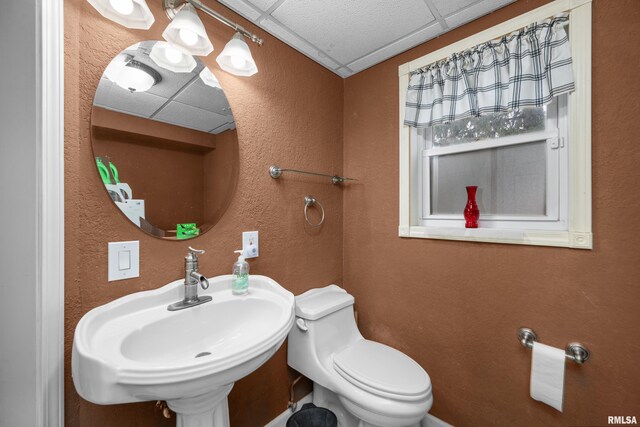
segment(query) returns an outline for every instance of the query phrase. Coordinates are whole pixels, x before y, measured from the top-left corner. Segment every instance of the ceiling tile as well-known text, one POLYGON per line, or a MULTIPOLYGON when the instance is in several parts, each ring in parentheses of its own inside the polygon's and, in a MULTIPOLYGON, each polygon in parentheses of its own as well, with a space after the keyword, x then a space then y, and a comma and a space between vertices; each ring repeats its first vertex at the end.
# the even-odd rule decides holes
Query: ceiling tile
POLYGON ((242 0, 218 0, 223 4, 247 18, 254 21, 258 19, 261 15, 261 13, 257 11, 242 0))
POLYGON ((285 0, 272 14, 278 21, 340 63, 348 63, 405 36, 414 32, 435 19, 423 0, 407 0, 396 2, 385 0, 333 0, 313 1, 285 0))
POLYGON ((261 10, 266 11, 278 1, 279 0, 248 0, 248 2, 256 6, 261 9, 261 10))
POLYGON ((167 98, 169 98, 181 89, 191 81, 198 78, 196 71, 199 72, 202 68, 199 63, 194 72, 188 73, 174 73, 156 65, 154 69, 159 72, 162 77, 162 81, 151 87, 147 92, 153 94, 167 98))
POLYGON ((222 115, 231 116, 231 110, 225 94, 221 89, 211 87, 205 84, 199 77, 191 83, 173 99, 176 101, 190 105, 212 112, 222 115))
POLYGON ((134 92, 132 93, 127 90, 121 88, 114 83, 105 78, 100 80, 94 100, 94 105, 116 111, 142 117, 148 118, 168 100, 168 99, 145 92, 134 92))
POLYGON ((378 0, 219 0, 223 3, 295 49, 343 77, 347 77, 398 54, 414 46, 437 36, 451 28, 439 28, 429 7, 442 16, 446 22, 440 20, 441 26, 457 27, 516 0, 406 0, 400 1, 378 0))
POLYGON ((224 116, 195 107, 172 101, 163 108, 155 115, 154 119, 165 122, 205 132, 212 130, 234 120, 228 116, 224 116))
POLYGON ((271 19, 264 20, 260 25, 272 34, 291 46, 298 50, 307 56, 320 63, 326 67, 332 69, 337 69, 340 65, 324 53, 300 38, 287 29, 271 19))
POLYGON ((370 54, 351 63, 347 64, 350 69, 355 73, 363 70, 387 59, 399 53, 407 50, 437 36, 442 32, 442 28, 440 24, 436 22, 428 27, 420 30, 396 42, 386 46, 370 54))
POLYGON ((440 15, 444 17, 468 7, 474 3, 482 0, 432 0, 434 5, 440 14, 440 15))
POLYGON ((462 10, 458 13, 453 14, 445 19, 446 24, 451 28, 455 28, 489 13, 507 4, 511 3, 516 0, 485 0, 480 2, 462 10))

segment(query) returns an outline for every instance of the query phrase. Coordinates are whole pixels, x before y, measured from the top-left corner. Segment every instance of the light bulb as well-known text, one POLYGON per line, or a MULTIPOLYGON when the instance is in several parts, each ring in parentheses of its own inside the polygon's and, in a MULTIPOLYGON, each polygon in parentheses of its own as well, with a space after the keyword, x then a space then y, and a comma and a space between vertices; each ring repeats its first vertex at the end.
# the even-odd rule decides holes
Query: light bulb
POLYGON ((190 46, 194 46, 198 41, 198 35, 194 32, 190 30, 183 28, 179 30, 179 36, 182 41, 183 42, 187 45, 190 46))
POLYGON ((229 59, 233 67, 237 69, 243 69, 246 65, 247 61, 243 58, 239 56, 233 56, 229 59))
POLYGON ((109 0, 110 5, 114 10, 122 15, 130 15, 134 10, 134 5, 132 0, 109 0))
POLYGON ((165 49, 165 55, 168 61, 174 64, 178 64, 182 59, 183 57, 183 53, 176 49, 168 45, 165 49))

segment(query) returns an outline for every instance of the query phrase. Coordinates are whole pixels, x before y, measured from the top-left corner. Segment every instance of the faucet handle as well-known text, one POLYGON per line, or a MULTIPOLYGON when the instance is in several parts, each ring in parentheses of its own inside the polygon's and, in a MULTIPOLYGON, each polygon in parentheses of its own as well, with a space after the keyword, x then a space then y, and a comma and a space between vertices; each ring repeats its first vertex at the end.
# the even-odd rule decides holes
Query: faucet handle
POLYGON ((188 248, 190 253, 191 254, 195 256, 196 255, 200 255, 205 253, 205 250, 198 250, 193 248, 189 246, 188 248))

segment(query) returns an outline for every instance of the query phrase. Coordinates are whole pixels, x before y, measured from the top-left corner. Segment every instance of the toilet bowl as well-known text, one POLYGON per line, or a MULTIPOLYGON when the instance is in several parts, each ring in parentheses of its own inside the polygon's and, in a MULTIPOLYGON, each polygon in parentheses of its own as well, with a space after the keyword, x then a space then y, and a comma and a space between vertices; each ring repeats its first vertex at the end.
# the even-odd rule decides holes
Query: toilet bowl
POLYGON ((364 339, 360 333, 355 322, 353 308, 354 298, 343 289, 334 284, 323 288, 312 289, 296 297, 296 322, 289 334, 288 349, 288 365, 313 381, 314 385, 313 402, 318 406, 326 407, 336 413, 341 427, 381 426, 386 427, 422 426, 426 424, 425 418, 433 402, 430 378, 423 368, 408 356, 397 350, 383 344, 364 339))

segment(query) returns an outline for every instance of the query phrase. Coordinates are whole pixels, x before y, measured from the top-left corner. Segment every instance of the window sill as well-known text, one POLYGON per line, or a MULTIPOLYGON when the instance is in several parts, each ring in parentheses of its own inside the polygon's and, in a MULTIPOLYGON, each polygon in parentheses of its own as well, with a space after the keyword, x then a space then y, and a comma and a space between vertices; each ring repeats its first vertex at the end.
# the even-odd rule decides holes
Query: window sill
POLYGON ((414 226, 406 227, 400 226, 399 231, 399 237, 452 240, 496 243, 517 244, 563 247, 586 249, 592 249, 592 233, 587 233, 563 231, 523 230, 515 230, 488 228, 466 229, 468 228, 414 226))

